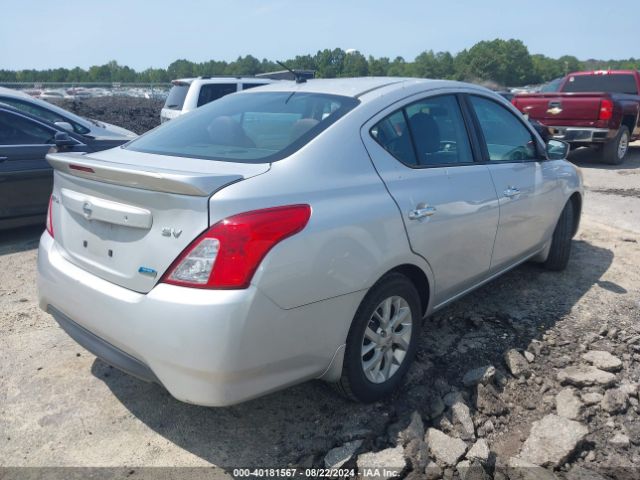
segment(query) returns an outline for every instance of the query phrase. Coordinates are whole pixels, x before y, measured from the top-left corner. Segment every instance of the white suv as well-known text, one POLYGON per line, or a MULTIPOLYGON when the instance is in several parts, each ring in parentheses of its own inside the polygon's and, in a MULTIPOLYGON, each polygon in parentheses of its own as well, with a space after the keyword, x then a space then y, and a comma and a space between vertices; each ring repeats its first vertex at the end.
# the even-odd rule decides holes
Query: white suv
POLYGON ((161 111, 161 123, 177 117, 187 112, 218 99, 228 94, 272 83, 276 80, 247 77, 197 77, 172 80, 172 87, 161 111))

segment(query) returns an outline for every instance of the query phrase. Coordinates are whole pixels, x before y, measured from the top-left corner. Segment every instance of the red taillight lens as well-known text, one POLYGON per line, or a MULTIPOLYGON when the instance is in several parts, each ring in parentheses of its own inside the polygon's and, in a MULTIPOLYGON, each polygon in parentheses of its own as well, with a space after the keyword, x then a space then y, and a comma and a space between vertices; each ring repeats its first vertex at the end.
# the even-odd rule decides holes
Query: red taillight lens
POLYGON ((609 99, 602 99, 600 103, 599 120, 608 120, 612 118, 613 114, 613 101, 609 99))
POLYGON ((511 101, 512 105, 514 105, 517 109, 518 107, 518 101, 517 97, 513 96, 515 97, 512 97, 511 101))
POLYGON ((53 194, 50 198, 48 206, 46 221, 46 231, 52 236, 50 237, 54 237, 54 232, 52 220, 52 212, 53 194))
POLYGON ((174 262, 164 275, 161 282, 183 286, 214 289, 238 289, 247 288, 259 264, 270 250, 279 242, 301 231, 306 225, 310 217, 311 209, 309 205, 290 205, 246 212, 224 219, 211 227, 190 244, 174 262))

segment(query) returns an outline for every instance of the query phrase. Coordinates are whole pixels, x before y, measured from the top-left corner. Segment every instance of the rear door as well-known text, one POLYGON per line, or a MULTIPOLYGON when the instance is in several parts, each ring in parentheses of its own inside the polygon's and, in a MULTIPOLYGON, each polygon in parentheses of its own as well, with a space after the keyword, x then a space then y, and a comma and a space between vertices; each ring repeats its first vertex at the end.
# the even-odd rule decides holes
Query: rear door
POLYGON ((497 196, 487 166, 475 163, 472 145, 468 135, 468 124, 462 114, 457 96, 453 93, 427 97, 405 104, 403 108, 388 109, 363 126, 361 134, 366 147, 375 166, 400 210, 413 251, 428 260, 435 277, 435 306, 439 305, 477 283, 488 275, 499 215, 497 196))
POLYGON ((500 219, 491 266, 493 271, 499 270, 530 255, 542 247, 551 234, 559 213, 558 204, 560 197, 555 164, 546 160, 537 140, 520 116, 513 113, 505 106, 490 98, 476 95, 468 95, 469 104, 479 126, 478 130, 486 161, 497 192, 500 204, 500 219))
POLYGON ((4 220, 28 217, 45 216, 52 187, 52 169, 44 158, 52 146, 55 130, 15 113, 0 109, 0 218, 4 220))

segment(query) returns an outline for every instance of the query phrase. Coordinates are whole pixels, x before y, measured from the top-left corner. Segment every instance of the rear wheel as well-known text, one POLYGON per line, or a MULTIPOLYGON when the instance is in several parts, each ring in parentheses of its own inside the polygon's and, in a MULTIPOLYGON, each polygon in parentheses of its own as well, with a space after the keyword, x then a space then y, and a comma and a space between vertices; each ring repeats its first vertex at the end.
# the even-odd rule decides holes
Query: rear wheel
POLYGON ((543 265, 546 269, 554 271, 560 271, 565 269, 569 260, 571 248, 571 240, 573 235, 574 217, 575 214, 572 202, 568 201, 563 210, 558 221, 553 234, 549 255, 543 265))
POLYGON ((614 165, 618 165, 622 163, 627 153, 630 140, 630 133, 627 126, 622 125, 619 130, 617 135, 613 140, 603 145, 602 152, 602 162, 614 165))
POLYGON ((338 392, 350 399, 362 402, 373 402, 391 393, 400 383, 415 355, 421 323, 421 312, 419 295, 413 283, 404 275, 393 273, 384 277, 368 292, 357 311, 351 326, 347 340, 342 375, 335 387, 338 392))

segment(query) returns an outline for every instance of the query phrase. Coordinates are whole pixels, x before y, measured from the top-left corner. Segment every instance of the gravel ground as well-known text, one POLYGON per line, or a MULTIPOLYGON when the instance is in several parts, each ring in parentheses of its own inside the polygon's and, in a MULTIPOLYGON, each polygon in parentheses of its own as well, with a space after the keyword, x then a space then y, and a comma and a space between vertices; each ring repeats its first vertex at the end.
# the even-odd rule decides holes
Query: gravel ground
POLYGON ((218 467, 206 472, 226 477, 236 467, 332 466, 345 459, 344 467, 393 466, 410 478, 638 478, 640 461, 640 411, 637 384, 640 374, 640 145, 635 146, 624 165, 610 168, 593 162, 591 150, 577 150, 571 158, 582 167, 587 188, 581 229, 575 240, 568 270, 556 274, 527 263, 460 300, 426 321, 416 363, 402 389, 389 400, 370 405, 353 404, 338 397, 322 382, 311 382, 230 408, 206 408, 179 403, 158 386, 141 382, 105 365, 71 341, 36 304, 35 270, 37 241, 42 228, 2 232, 0 239, 0 467, 45 466, 116 467, 108 472, 134 478, 143 466, 218 467))

